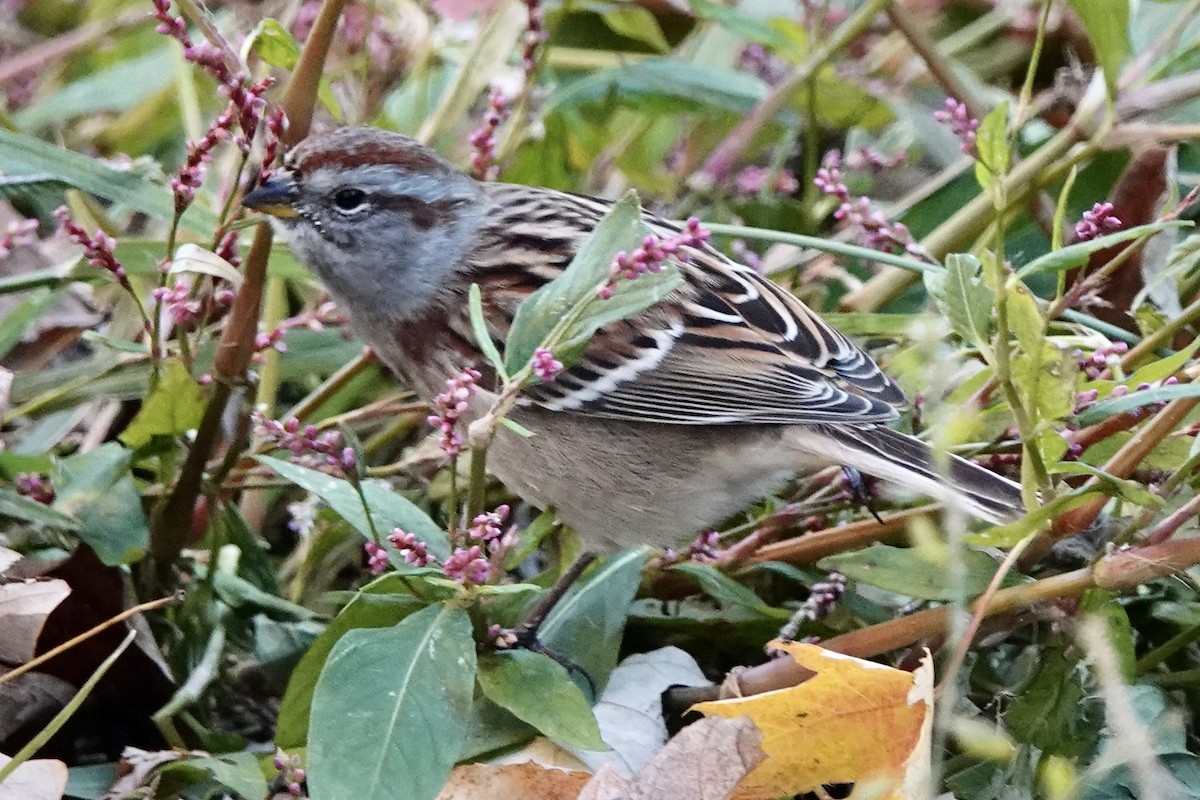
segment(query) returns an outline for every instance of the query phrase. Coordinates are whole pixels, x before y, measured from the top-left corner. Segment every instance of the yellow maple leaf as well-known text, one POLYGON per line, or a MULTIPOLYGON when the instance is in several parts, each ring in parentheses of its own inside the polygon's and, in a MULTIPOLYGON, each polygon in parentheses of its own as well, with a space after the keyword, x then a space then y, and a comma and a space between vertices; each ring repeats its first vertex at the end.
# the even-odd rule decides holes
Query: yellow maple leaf
POLYGON ((771 647, 785 652, 817 675, 796 686, 752 696, 697 704, 694 709, 708 716, 751 717, 763 735, 762 748, 768 757, 739 784, 735 797, 785 796, 806 792, 830 783, 870 784, 873 797, 901 800, 923 796, 930 782, 933 672, 928 654, 914 673, 824 650, 816 645, 776 642, 771 647))

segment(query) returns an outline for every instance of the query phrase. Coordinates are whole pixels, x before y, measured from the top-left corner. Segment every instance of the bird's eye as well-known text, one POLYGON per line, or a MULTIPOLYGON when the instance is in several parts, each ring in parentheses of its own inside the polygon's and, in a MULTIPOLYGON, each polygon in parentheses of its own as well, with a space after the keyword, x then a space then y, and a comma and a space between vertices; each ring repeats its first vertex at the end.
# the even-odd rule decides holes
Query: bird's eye
POLYGON ((347 187, 337 190, 332 197, 334 205, 340 210, 346 212, 354 211, 365 205, 366 199, 366 194, 363 190, 351 187, 347 187))

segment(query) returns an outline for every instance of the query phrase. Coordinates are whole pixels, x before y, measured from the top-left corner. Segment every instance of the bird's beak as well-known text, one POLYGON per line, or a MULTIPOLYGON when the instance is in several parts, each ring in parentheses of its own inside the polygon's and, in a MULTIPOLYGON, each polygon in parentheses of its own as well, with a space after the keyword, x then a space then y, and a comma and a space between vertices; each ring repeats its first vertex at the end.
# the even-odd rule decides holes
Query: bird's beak
POLYGON ((292 178, 287 176, 280 176, 268 180, 243 197, 242 206, 282 219, 292 218, 298 215, 294 205, 299 198, 298 188, 292 178))

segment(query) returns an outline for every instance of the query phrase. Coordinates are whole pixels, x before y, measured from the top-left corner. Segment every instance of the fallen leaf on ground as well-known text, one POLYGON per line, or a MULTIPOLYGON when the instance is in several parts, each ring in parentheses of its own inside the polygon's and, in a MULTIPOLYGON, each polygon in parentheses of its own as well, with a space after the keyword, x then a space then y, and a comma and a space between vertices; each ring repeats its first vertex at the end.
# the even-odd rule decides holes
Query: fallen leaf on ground
POLYGON ((32 659, 36 652, 37 644, 47 617, 72 592, 65 580, 29 580, 0 584, 0 660, 12 664, 22 664, 32 659))
POLYGON ((586 772, 545 767, 532 762, 516 764, 468 764, 455 767, 448 781, 438 795, 436 800, 489 800, 494 797, 509 800, 575 800, 583 786, 591 776, 586 772))
MULTIPOLYGON (((60 800, 65 793, 68 777, 68 768, 63 762, 52 759, 39 759, 24 762, 0 783, 0 800, 60 800)), ((0 753, 0 768, 8 764, 12 759, 0 753)))
POLYGON ((633 655, 626 659, 614 670, 604 691, 593 709, 603 740, 612 750, 603 752, 572 750, 593 772, 610 763, 619 774, 630 777, 658 751, 669 738, 660 701, 662 693, 672 686, 702 686, 710 684, 691 656, 679 648, 667 647, 650 652, 633 655))
POLYGON ((785 652, 817 675, 796 686, 748 697, 702 703, 693 708, 708 716, 751 718, 763 735, 762 748, 768 757, 741 784, 735 797, 783 796, 808 792, 830 783, 870 783, 884 788, 876 797, 897 800, 923 796, 930 785, 931 734, 933 703, 933 674, 928 655, 914 673, 834 653, 814 645, 774 642, 771 647, 785 652))
POLYGON ((760 744, 763 738, 753 722, 747 716, 730 719, 708 718, 690 725, 673 738, 630 779, 619 775, 612 765, 606 765, 583 789, 577 800, 677 800, 682 797, 691 800, 725 800, 766 757, 760 744))

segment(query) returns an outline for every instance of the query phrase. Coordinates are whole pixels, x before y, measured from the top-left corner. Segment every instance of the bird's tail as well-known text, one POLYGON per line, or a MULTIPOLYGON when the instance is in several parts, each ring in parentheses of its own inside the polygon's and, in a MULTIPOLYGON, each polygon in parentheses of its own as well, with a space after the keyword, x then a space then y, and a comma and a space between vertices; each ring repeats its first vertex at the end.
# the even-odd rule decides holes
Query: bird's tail
POLYGON ((814 453, 873 476, 908 487, 948 504, 959 504, 967 513, 989 522, 1004 523, 1020 518, 1025 512, 1020 485, 965 459, 952 455, 948 455, 948 464, 939 465, 930 446, 921 440, 880 425, 855 426, 824 424, 792 428, 801 438, 797 443, 814 453))

